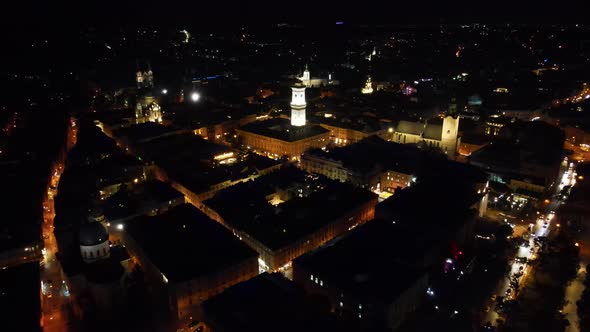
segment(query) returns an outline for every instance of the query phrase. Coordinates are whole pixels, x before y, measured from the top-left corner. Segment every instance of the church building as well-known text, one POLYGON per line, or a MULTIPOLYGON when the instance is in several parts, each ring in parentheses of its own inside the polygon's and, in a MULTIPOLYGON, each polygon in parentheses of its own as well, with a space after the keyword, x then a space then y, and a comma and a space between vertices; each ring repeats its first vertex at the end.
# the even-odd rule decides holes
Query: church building
POLYGON ((431 148, 437 148, 446 154, 449 158, 454 159, 456 153, 460 143, 460 138, 458 135, 459 121, 459 117, 449 115, 444 118, 442 124, 430 122, 406 121, 400 121, 393 132, 392 141, 403 144, 416 144, 431 148))

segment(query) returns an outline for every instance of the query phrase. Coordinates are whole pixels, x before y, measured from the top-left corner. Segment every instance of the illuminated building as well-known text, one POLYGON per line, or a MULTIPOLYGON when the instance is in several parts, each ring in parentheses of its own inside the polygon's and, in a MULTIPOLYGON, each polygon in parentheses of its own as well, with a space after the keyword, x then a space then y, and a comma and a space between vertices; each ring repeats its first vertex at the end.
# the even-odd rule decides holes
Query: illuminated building
POLYGON ((507 117, 495 115, 491 115, 487 120, 485 126, 485 134, 488 135, 493 136, 497 136, 500 132, 503 127, 508 124, 514 122, 513 119, 511 119, 507 117))
POLYGON ((148 70, 144 72, 138 69, 136 75, 137 89, 138 87, 137 100, 135 110, 136 123, 151 122, 162 122, 162 111, 157 99, 153 95, 154 82, 153 81, 153 73, 150 65, 148 62, 148 70))
POLYGON ((160 105, 150 96, 144 96, 136 105, 136 110, 135 114, 136 118, 136 123, 152 122, 156 122, 158 123, 162 122, 162 113, 160 105))
POLYGON ((421 144, 426 147, 439 149, 452 159, 454 158, 460 143, 460 138, 458 135, 459 121, 459 117, 447 116, 443 120, 442 125, 431 122, 424 122, 400 121, 395 129, 393 136, 393 141, 398 143, 407 144, 421 144))
POLYGON ((250 123, 236 130, 243 140, 242 144, 250 149, 274 158, 286 156, 291 157, 298 157, 306 150, 310 148, 318 148, 325 147, 329 141, 329 130, 325 129, 320 126, 306 124, 306 116, 305 87, 296 86, 292 88, 291 117, 290 121, 282 118, 278 118, 250 123))
POLYGON ((368 77, 364 87, 361 90, 362 93, 365 94, 369 94, 373 93, 373 90, 371 78, 369 75, 368 77))
POLYGON ((250 279, 258 274, 258 255, 221 225, 207 217, 193 206, 186 204, 171 209, 165 213, 155 216, 144 216, 128 222, 123 235, 123 240, 133 260, 139 264, 152 291, 151 295, 160 303, 165 303, 173 319, 185 324, 199 317, 199 307, 202 301, 220 293, 227 288, 240 282, 250 279))
POLYGON ((305 91, 305 87, 294 86, 296 87, 292 87, 292 99, 290 104, 291 108, 291 126, 305 126, 306 122, 306 110, 305 91))
POLYGON ((298 157, 305 151, 310 148, 318 148, 325 147, 329 141, 329 130, 325 129, 320 126, 309 125, 301 127, 294 127, 290 125, 289 120, 285 119, 274 119, 261 122, 255 122, 235 130, 242 138, 242 144, 258 153, 263 154, 272 158, 279 158, 284 156, 293 157, 298 157))
POLYGON ((146 88, 153 88, 154 84, 153 79, 153 72, 152 72, 150 63, 148 61, 148 66, 147 70, 142 72, 138 64, 137 68, 136 77, 137 88, 139 89, 146 88))
POLYGON ((331 74, 328 75, 328 78, 324 78, 312 77, 307 65, 306 66, 302 76, 296 78, 301 81, 304 86, 309 88, 314 87, 320 87, 330 85, 338 85, 340 81, 333 80, 331 74))

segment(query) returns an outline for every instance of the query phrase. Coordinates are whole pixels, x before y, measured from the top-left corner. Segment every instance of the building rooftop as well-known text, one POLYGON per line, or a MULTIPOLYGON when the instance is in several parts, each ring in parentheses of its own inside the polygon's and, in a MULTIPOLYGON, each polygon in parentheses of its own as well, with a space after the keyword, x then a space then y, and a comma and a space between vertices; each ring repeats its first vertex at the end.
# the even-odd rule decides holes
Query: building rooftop
POLYGON ((104 216, 111 221, 132 216, 138 213, 142 213, 147 212, 147 209, 152 209, 159 205, 163 205, 170 201, 184 197, 184 195, 166 183, 156 180, 152 180, 141 183, 130 188, 122 186, 116 193, 110 196, 104 201, 103 206, 104 216))
POLYGON ((359 227, 352 232, 296 259, 294 265, 303 266, 310 272, 331 286, 337 288, 350 295, 354 295, 357 300, 377 298, 385 302, 393 300, 413 282, 426 273, 425 267, 420 264, 427 252, 436 246, 441 241, 435 234, 410 228, 384 220, 376 220, 359 227))
POLYGON ((343 215, 347 210, 341 207, 348 207, 352 209, 375 198, 375 194, 365 190, 317 176, 313 176, 292 167, 287 167, 245 183, 241 183, 218 192, 213 198, 204 202, 220 214, 226 222, 256 239, 271 249, 278 249, 296 240, 317 230, 343 215), (290 198, 277 206, 271 205, 268 200, 268 196, 279 191, 291 191, 290 198))
POLYGON ((288 142, 293 142, 323 134, 328 133, 328 130, 318 125, 310 125, 310 124, 300 127, 292 126, 289 119, 278 118, 268 120, 253 122, 241 127, 240 130, 260 135, 269 137, 288 142))
POLYGON ((470 208, 482 197, 477 192, 475 185, 486 181, 485 173, 480 179, 478 170, 476 168, 472 176, 460 170, 427 175, 418 178, 418 183, 407 188, 400 190, 393 196, 378 204, 376 208, 376 215, 381 218, 394 221, 398 223, 437 232, 444 234, 462 226, 476 212, 470 208), (462 174, 466 174, 463 178, 462 174))
POLYGON ((396 132, 404 133, 408 134, 417 135, 423 134, 422 133, 424 129, 424 124, 425 123, 402 120, 397 124, 396 128, 396 132))
POLYGON ((162 214, 150 217, 142 216, 130 221, 125 227, 126 231, 136 242, 150 260, 165 276, 169 280, 173 282, 188 280, 219 271, 249 258, 256 257, 257 253, 248 247, 220 224, 210 219, 192 205, 185 204, 174 208, 162 214))
POLYGON ((254 331, 265 332, 276 331, 279 326, 281 331, 289 332, 304 331, 314 332, 333 331, 352 331, 329 312, 317 310, 311 300, 292 282, 277 273, 273 274, 264 273, 254 278, 230 287, 221 294, 204 302, 202 306, 205 314, 206 320, 215 328, 225 332, 254 331))
POLYGON ((138 143, 149 141, 156 138, 164 136, 173 134, 179 132, 179 129, 167 126, 162 125, 154 122, 146 122, 115 130, 113 134, 114 136, 124 138, 129 142, 138 143))
POLYGON ((89 222, 91 223, 86 223, 80 226, 78 237, 80 245, 87 246, 94 246, 102 243, 108 240, 108 232, 106 228, 102 224, 98 222, 89 222))
POLYGON ((370 136, 356 143, 342 147, 333 148, 328 151, 317 149, 309 150, 306 154, 326 159, 342 162, 343 166, 347 168, 359 171, 366 171, 374 169, 378 164, 385 169, 411 174, 417 172, 421 158, 424 153, 415 146, 400 144, 386 141, 376 136, 370 136))

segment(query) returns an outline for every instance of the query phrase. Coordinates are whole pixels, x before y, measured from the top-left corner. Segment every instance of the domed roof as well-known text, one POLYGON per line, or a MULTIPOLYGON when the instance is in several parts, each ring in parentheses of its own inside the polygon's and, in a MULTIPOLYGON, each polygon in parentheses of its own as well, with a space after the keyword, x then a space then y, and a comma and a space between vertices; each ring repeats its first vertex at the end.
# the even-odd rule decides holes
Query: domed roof
POLYGON ((92 246, 97 245, 103 243, 108 240, 108 232, 102 224, 98 222, 92 222, 81 225, 79 232, 79 239, 80 245, 87 246, 92 246))

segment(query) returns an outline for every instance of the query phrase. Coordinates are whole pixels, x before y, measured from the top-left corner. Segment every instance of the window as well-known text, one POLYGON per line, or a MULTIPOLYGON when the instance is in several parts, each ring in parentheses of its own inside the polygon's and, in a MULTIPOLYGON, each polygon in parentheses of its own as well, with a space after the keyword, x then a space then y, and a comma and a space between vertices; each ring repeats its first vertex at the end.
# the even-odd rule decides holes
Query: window
POLYGON ((310 275, 310 280, 313 281, 314 281, 314 276, 312 275, 314 274, 310 275))

